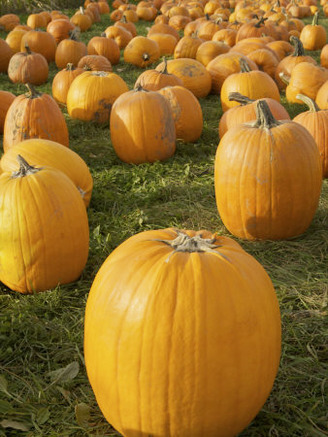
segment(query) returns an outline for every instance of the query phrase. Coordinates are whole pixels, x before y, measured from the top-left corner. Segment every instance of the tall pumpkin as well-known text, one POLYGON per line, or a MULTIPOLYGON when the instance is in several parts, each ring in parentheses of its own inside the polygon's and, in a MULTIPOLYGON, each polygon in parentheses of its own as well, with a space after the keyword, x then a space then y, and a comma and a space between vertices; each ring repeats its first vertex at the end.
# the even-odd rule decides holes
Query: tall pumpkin
POLYGON ((74 281, 79 277, 87 262, 89 243, 89 235, 88 220, 84 203, 78 191, 73 183, 65 174, 58 170, 50 167, 32 167, 20 156, 20 169, 16 172, 4 172, 0 177, 0 196, 1 200, 0 215, 0 240, 2 249, 0 255, 0 281, 11 289, 25 294, 47 290, 56 286, 74 281))
POLYGON ((149 91, 138 88, 123 94, 114 102, 110 116, 110 131, 113 148, 120 159, 125 162, 137 164, 147 162, 154 162, 158 160, 164 160, 172 156, 175 152, 176 144, 175 146, 176 135, 174 122, 170 106, 164 97, 155 91, 149 91))
POLYGON ((240 238, 253 239, 268 239, 273 240, 290 238, 302 234, 310 225, 318 205, 322 182, 322 164, 317 146, 312 136, 303 126, 291 121, 278 121, 274 119, 266 102, 260 99, 257 103, 257 121, 238 125, 228 130, 219 143, 215 160, 215 188, 217 207, 223 223, 232 234, 240 238))
POLYGON ((256 415, 269 395, 278 369, 280 354, 280 319, 278 303, 271 281, 262 266, 233 240, 205 231, 193 231, 165 229, 143 232, 131 237, 117 248, 107 259, 96 276, 86 304, 84 347, 87 374, 99 405, 106 419, 125 437, 232 437, 244 429, 256 415))
POLYGON ((5 152, 13 145, 30 138, 42 138, 57 142, 65 146, 69 147, 69 134, 65 119, 58 105, 50 95, 36 91, 32 86, 28 85, 29 92, 16 97, 10 106, 6 115, 4 125, 3 144, 3 148, 5 152))

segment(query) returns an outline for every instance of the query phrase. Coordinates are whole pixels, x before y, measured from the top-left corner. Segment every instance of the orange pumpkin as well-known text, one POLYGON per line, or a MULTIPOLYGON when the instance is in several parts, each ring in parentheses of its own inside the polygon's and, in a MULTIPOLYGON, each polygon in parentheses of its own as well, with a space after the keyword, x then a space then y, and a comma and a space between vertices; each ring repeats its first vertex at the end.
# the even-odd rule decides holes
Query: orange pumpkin
POLYGON ((151 91, 157 91, 167 86, 183 85, 182 81, 179 77, 169 73, 167 69, 167 61, 164 57, 164 62, 163 69, 159 71, 160 70, 154 69, 146 70, 138 77, 134 87, 136 88, 140 86, 144 89, 151 91))
POLYGON ((125 437, 140 436, 177 436, 181 437, 234 436, 244 429, 259 411, 269 395, 279 366, 281 339, 279 304, 271 281, 262 266, 242 249, 240 245, 228 237, 222 237, 205 230, 199 231, 162 229, 143 232, 131 237, 111 253, 97 274, 89 294, 85 314, 84 341, 85 361, 88 377, 100 408, 108 421, 125 437))
POLYGON ((215 160, 215 187, 217 207, 223 223, 232 234, 240 238, 270 240, 286 239, 302 234, 309 227, 318 206, 322 183, 322 164, 318 148, 312 136, 303 126, 291 121, 278 121, 274 118, 265 101, 261 100, 257 102, 257 119, 252 123, 240 124, 228 130, 219 143, 215 160))
POLYGON ((0 134, 4 133, 3 132, 5 118, 8 110, 11 104, 14 100, 16 96, 10 92, 2 90, 0 90, 0 134))
POLYGON ((158 60, 160 56, 160 50, 157 42, 146 37, 142 36, 136 36, 131 40, 125 48, 123 53, 125 62, 132 64, 139 67, 144 68, 158 60))
POLYGON ((66 105, 67 95, 70 86, 73 81, 78 75, 83 73, 85 71, 81 68, 76 68, 72 63, 68 63, 65 69, 58 72, 54 77, 52 84, 52 93, 53 97, 58 104, 64 106, 66 105))
POLYGON ((305 50, 312 51, 322 49, 326 42, 327 37, 325 28, 321 25, 318 24, 318 20, 319 12, 315 12, 312 23, 305 26, 302 30, 300 34, 300 39, 303 44, 305 50))
POLYGON ((25 44, 25 51, 14 54, 11 58, 9 62, 8 69, 8 75, 10 79, 13 83, 29 83, 35 85, 40 85, 46 82, 48 78, 49 70, 48 63, 45 57, 41 53, 32 52, 27 44, 25 44))
POLYGON ((124 162, 138 164, 146 162, 153 162, 170 158, 175 152, 176 145, 175 144, 176 136, 174 122, 169 104, 163 96, 156 92, 144 90, 140 87, 121 95, 114 103, 110 116, 110 132, 112 144, 115 151, 119 158, 124 162))

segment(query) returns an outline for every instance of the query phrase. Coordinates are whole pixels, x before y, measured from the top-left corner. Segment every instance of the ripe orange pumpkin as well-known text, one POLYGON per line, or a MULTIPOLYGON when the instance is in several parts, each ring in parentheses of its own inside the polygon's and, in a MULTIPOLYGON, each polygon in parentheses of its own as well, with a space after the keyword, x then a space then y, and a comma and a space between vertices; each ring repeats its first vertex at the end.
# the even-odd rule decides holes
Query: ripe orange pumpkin
POLYGON ((113 148, 120 159, 125 162, 137 164, 147 162, 153 162, 170 158, 175 152, 176 147, 175 143, 176 137, 174 122, 169 104, 163 96, 154 91, 147 91, 139 87, 121 95, 114 103, 110 116, 110 132, 113 148))
POLYGON ((89 245, 89 233, 88 220, 85 206, 79 193, 72 181, 62 172, 51 167, 32 167, 20 156, 20 169, 16 172, 5 172, 0 175, 0 194, 2 206, 0 217, 0 239, 3 245, 0 255, 0 281, 11 289, 25 294, 47 290, 56 286, 74 281, 79 277, 87 261, 89 245))
POLYGON ((278 302, 270 279, 261 265, 236 242, 227 237, 222 237, 205 230, 196 232, 187 230, 163 229, 143 232, 131 237, 111 253, 97 274, 89 294, 85 311, 84 346, 86 370, 98 403, 106 419, 124 436, 190 437, 217 436, 232 437, 242 431, 259 411, 270 393, 279 365, 281 341, 280 316, 278 302))
POLYGON ((303 126, 291 121, 278 121, 274 119, 266 102, 260 99, 257 104, 257 118, 255 122, 238 125, 228 130, 219 143, 215 160, 215 187, 217 207, 223 223, 232 234, 245 239, 268 239, 273 240, 290 238, 302 234, 309 226, 317 209, 322 185, 322 165, 318 148, 312 136, 303 126))

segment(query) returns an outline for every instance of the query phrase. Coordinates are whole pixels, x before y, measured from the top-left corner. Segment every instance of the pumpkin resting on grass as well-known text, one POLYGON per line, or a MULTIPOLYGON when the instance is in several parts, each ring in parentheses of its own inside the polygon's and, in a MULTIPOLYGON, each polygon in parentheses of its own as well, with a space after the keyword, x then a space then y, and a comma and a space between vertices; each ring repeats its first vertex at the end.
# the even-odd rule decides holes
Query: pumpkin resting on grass
POLYGON ((270 393, 279 364, 281 341, 279 306, 270 278, 259 263, 230 238, 214 235, 207 231, 187 231, 165 229, 142 232, 131 237, 111 253, 97 274, 88 297, 85 315, 84 351, 87 374, 101 410, 108 421, 125 437, 155 436, 160 437, 234 437, 247 426, 261 408, 270 393))

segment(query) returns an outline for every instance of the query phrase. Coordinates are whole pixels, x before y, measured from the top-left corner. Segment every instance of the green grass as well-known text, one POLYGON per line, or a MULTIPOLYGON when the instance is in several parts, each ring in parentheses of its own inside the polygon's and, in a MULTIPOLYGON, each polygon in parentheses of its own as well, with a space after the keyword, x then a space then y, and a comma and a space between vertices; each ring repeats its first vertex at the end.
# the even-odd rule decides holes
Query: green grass
MULTIPOLYGON (((0 285, 0 436, 38 437, 45 436, 114 436, 118 435, 104 419, 97 405, 85 372, 83 356, 83 321, 85 304, 91 284, 99 268, 110 252, 128 237, 143 230, 173 226, 181 228, 206 229, 230 236, 220 220, 215 203, 213 175, 214 156, 218 143, 217 126, 222 113, 218 96, 210 96, 200 100, 204 117, 204 131, 196 144, 185 144, 178 142, 176 155, 165 162, 135 166, 122 163, 115 154, 111 145, 108 125, 100 126, 73 120, 64 111, 70 134, 70 147, 86 161, 94 177, 94 191, 88 212, 90 227, 90 254, 86 268, 78 282, 36 295, 23 296, 0 285)), ((304 235, 288 241, 249 242, 235 239, 262 264, 272 279, 280 303, 283 331, 282 356, 278 375, 271 395, 263 408, 251 425, 242 433, 243 437, 327 436, 328 344, 328 319, 327 306, 328 284, 328 184, 325 180, 318 210, 310 227, 304 235)), ((114 69, 126 80, 130 89, 142 70, 120 63, 114 69)), ((10 90, 17 95, 26 91, 24 86, 11 84, 6 75, 0 74, 0 89, 10 90)), ((90 32, 81 35, 84 42, 99 33, 110 24, 108 17, 102 17, 102 23, 93 26, 90 32)), ((51 82, 57 70, 52 63, 48 82, 39 89, 51 93, 51 82)), ((283 97, 283 101, 292 118, 305 107, 287 104, 283 97)), ((149 23, 138 23, 139 33, 144 34, 149 23)))

